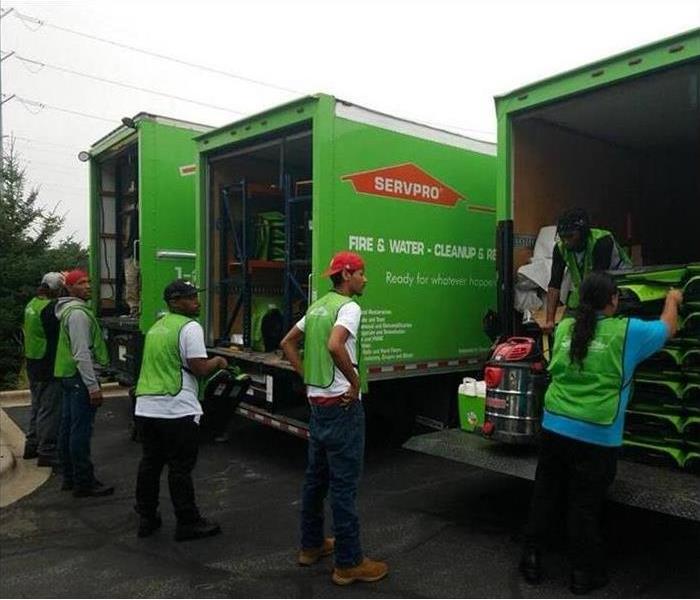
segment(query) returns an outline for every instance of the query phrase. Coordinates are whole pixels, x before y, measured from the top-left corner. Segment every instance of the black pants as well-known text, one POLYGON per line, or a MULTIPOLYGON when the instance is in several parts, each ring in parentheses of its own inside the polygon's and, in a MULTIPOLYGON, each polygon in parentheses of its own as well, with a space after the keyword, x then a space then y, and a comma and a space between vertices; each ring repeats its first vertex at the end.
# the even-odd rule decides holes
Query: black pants
POLYGON ((175 419, 136 417, 141 427, 143 437, 142 441, 143 455, 139 466, 136 490, 137 511, 142 516, 151 517, 156 514, 159 502, 160 477, 164 466, 168 464, 168 480, 171 498, 178 523, 189 523, 197 521, 200 517, 195 500, 192 472, 197 461, 199 441, 199 427, 192 416, 175 419))
POLYGON ((618 449, 582 442, 543 430, 529 519, 525 532, 526 545, 537 548, 541 547, 552 520, 556 518, 565 502, 568 545, 573 569, 591 572, 605 570, 605 554, 600 529, 600 517, 607 489, 614 479, 616 472, 618 449))

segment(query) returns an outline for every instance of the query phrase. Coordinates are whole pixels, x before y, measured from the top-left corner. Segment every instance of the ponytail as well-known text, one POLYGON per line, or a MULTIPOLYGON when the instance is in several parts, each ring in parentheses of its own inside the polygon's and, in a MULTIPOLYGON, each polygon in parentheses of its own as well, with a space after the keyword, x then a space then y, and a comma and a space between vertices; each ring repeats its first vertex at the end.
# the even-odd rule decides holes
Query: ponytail
POLYGON ((607 274, 603 272, 591 272, 580 285, 580 301, 577 311, 574 324, 569 355, 572 364, 578 363, 580 369, 583 366, 583 362, 587 355, 590 344, 595 334, 598 318, 598 312, 602 311, 606 306, 612 304, 613 298, 617 293, 617 288, 613 279, 607 274))
POLYGON ((577 310, 576 319, 574 324, 569 354, 572 364, 578 363, 582 368, 583 361, 587 355, 589 345, 594 336, 597 323, 597 318, 596 311, 590 304, 581 302, 577 310))

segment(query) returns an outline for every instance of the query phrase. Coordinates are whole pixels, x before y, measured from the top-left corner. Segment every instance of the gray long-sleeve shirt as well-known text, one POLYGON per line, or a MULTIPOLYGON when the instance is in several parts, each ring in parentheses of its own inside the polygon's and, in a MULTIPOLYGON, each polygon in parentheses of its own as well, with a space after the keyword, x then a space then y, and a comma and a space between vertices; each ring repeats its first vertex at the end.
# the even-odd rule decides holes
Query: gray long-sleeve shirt
MULTIPOLYGON (((89 392, 99 391, 100 387, 93 363, 91 322, 87 315, 81 310, 74 310, 66 317, 66 325, 70 342, 72 355, 77 364, 77 368, 81 378, 89 392)), ((60 319, 63 312, 71 306, 85 306, 85 301, 71 296, 58 299, 56 307, 56 316, 60 319)))

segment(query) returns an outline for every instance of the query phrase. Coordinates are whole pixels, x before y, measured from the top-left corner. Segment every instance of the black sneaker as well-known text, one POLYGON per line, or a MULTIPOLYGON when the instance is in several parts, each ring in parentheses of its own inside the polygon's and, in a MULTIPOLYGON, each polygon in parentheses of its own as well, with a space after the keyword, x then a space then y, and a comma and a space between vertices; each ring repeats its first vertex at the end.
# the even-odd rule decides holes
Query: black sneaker
POLYGON ((579 595, 586 594, 592 591, 603 587, 609 583, 609 577, 605 571, 589 571, 573 569, 571 575, 570 591, 574 594, 579 595))
POLYGON ((175 541, 180 541, 193 540, 213 536, 221 533, 221 528, 219 524, 201 517, 198 521, 191 523, 177 524, 175 535, 174 537, 175 541))
POLYGON ((141 538, 150 536, 158 530, 162 525, 162 520, 159 514, 154 515, 156 516, 139 516, 139 523, 137 533, 137 537, 141 538))
POLYGON ((71 491, 74 489, 74 485, 73 481, 67 480, 64 479, 61 486, 61 491, 71 491))
POLYGON ((57 460, 53 458, 44 456, 39 456, 37 462, 37 466, 42 467, 49 467, 58 470, 59 464, 57 460))
POLYGON ((102 497, 112 495, 114 492, 114 487, 96 483, 92 486, 88 488, 76 488, 73 492, 73 496, 77 498, 84 497, 102 497))
POLYGON ((527 583, 534 585, 541 583, 543 577, 540 554, 538 550, 531 548, 527 548, 523 551, 519 565, 519 569, 527 583))
POLYGON ((26 446, 25 444, 25 447, 23 455, 23 459, 27 460, 37 458, 38 456, 37 448, 36 447, 26 446))

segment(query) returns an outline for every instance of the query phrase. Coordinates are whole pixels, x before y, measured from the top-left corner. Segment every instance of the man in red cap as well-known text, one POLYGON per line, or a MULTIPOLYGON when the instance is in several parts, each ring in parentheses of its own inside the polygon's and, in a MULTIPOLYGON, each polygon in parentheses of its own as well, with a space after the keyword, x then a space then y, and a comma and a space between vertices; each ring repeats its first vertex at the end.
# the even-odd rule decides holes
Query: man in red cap
POLYGON ((61 380, 63 391, 62 415, 59 436, 59 454, 63 470, 63 490, 72 490, 75 497, 104 496, 112 494, 115 488, 100 483, 95 477, 93 465, 90 456, 90 450, 94 419, 97 407, 101 405, 103 400, 101 388, 93 364, 93 360, 104 367, 109 363, 108 351, 99 325, 87 302, 92 296, 88 274, 80 270, 73 270, 65 275, 65 287, 69 296, 57 300, 56 313, 60 323, 54 375, 61 380))
POLYGON ((312 565, 325 556, 335 553, 335 566, 331 580, 338 585, 347 585, 356 581, 375 582, 388 574, 388 564, 364 557, 360 543, 359 524, 355 502, 363 463, 365 426, 364 411, 361 401, 359 358, 361 346, 358 340, 360 333, 361 308, 352 298, 361 295, 367 282, 364 272, 364 260, 353 252, 339 252, 333 258, 329 267, 322 275, 331 277, 333 289, 310 306, 305 315, 282 340, 281 347, 292 365, 305 380, 310 408, 308 462, 303 488, 301 534, 301 547, 297 562, 303 566, 312 565), (324 538, 324 500, 330 488, 335 538, 324 538), (303 363, 298 349, 302 338, 306 341, 303 363))

